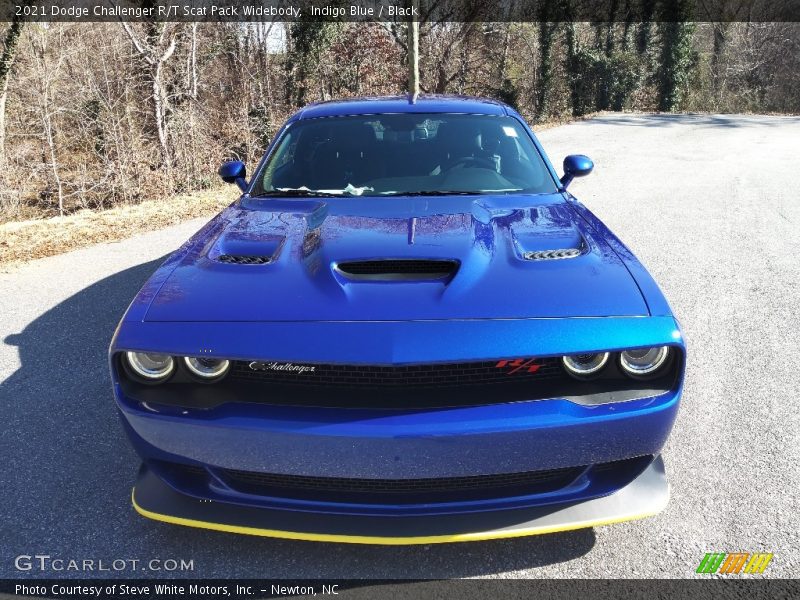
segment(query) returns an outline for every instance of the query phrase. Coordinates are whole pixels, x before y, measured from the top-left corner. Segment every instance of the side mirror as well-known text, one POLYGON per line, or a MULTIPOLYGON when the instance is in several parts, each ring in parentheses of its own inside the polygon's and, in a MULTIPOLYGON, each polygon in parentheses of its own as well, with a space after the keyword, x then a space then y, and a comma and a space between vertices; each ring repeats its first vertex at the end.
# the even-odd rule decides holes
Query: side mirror
POLYGON ((222 164, 218 171, 219 175, 225 183, 233 184, 234 182, 244 193, 248 186, 246 179, 246 167, 244 163, 240 161, 229 161, 222 164))
POLYGON ((564 175, 560 179, 563 188, 566 189, 567 187, 575 177, 580 177, 588 175, 593 169, 593 161, 588 157, 584 155, 569 155, 564 159, 563 164, 564 175))

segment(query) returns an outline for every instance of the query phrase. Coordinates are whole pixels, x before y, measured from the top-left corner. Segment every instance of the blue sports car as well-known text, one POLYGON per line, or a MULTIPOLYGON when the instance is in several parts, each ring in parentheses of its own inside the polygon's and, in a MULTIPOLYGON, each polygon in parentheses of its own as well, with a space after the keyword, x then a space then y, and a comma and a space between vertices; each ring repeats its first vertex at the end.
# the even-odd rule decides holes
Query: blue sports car
POLYGON ((126 432, 143 461, 131 498, 138 513, 159 521, 232 532, 307 540, 379 544, 415 544, 513 537, 593 526, 653 515, 665 507, 670 492, 660 454, 676 417, 684 378, 685 350, 679 327, 656 283, 623 243, 566 190, 572 178, 590 173, 593 163, 583 155, 567 156, 560 179, 530 128, 513 108, 491 100, 434 96, 372 98, 314 104, 299 110, 282 128, 248 181, 243 162, 224 163, 220 177, 241 187, 242 196, 198 232, 152 275, 123 316, 109 349, 113 389, 126 432))

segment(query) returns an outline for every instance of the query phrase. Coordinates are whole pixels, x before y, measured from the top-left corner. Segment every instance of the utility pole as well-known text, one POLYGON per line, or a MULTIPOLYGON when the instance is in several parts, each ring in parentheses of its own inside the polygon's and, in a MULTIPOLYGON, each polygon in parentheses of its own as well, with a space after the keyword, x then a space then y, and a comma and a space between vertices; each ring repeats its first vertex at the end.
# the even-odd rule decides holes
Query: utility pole
POLYGON ((408 68, 409 96, 412 103, 416 101, 420 91, 419 84, 419 23, 416 16, 419 12, 419 0, 411 0, 410 4, 412 9, 408 29, 408 68))

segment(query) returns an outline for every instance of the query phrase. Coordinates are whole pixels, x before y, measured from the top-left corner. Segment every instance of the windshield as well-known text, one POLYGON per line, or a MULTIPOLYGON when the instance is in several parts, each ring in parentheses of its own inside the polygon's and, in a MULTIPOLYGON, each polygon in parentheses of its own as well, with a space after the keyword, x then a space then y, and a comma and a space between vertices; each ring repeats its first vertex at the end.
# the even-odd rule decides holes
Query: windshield
POLYGON ((255 183, 251 195, 288 196, 382 196, 405 195, 551 193, 556 191, 555 183, 526 131, 516 119, 503 116, 453 114, 387 114, 323 118, 298 121, 288 129, 255 183))

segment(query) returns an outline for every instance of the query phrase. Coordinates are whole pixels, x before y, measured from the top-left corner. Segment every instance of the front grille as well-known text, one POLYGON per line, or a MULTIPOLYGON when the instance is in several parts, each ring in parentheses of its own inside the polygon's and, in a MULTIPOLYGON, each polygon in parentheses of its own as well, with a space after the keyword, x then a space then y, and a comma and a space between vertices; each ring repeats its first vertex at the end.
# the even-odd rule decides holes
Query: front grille
POLYGON ((548 492, 560 489, 571 484, 587 467, 572 467, 528 472, 444 478, 401 479, 332 478, 261 473, 228 469, 218 469, 214 471, 230 488, 243 493, 290 498, 309 498, 338 502, 357 501, 438 502, 484 498, 497 498, 548 492))
POLYGON ((338 271, 349 278, 360 279, 414 280, 423 279, 441 279, 452 275, 458 270, 458 262, 450 260, 423 260, 401 259, 388 259, 384 260, 353 261, 339 263, 336 267, 338 271))
POLYGON ((243 255, 238 255, 222 254, 216 258, 219 262, 235 264, 239 264, 256 265, 267 264, 271 262, 272 258, 271 256, 243 255))
POLYGON ((553 358, 535 359, 496 360, 479 362, 394 366, 348 365, 319 364, 261 361, 233 361, 230 376, 235 379, 256 381, 274 384, 331 387, 391 389, 471 387, 487 385, 511 385, 562 377, 563 371, 557 358, 553 358))
POLYGON ((179 487, 206 486, 210 480, 218 480, 234 491, 244 494, 292 500, 340 503, 383 504, 422 504, 508 498, 556 492, 567 488, 581 477, 588 477, 591 486, 618 488, 626 485, 643 472, 653 460, 652 454, 590 465, 523 472, 454 477, 393 479, 367 478, 323 477, 267 473, 221 468, 204 467, 161 461, 152 461, 148 463, 158 474, 179 487))

